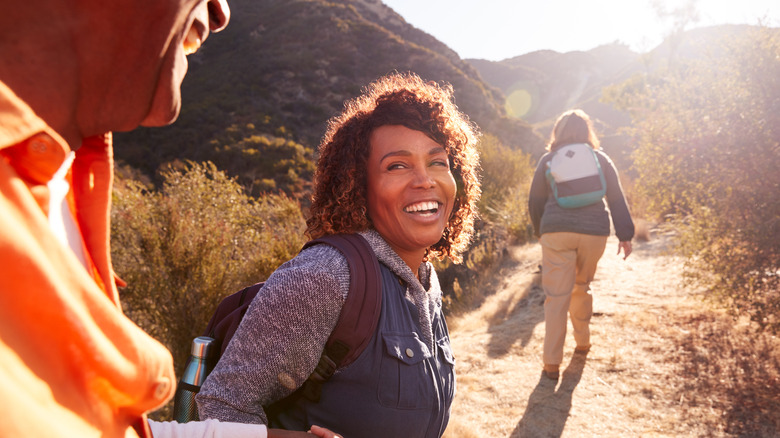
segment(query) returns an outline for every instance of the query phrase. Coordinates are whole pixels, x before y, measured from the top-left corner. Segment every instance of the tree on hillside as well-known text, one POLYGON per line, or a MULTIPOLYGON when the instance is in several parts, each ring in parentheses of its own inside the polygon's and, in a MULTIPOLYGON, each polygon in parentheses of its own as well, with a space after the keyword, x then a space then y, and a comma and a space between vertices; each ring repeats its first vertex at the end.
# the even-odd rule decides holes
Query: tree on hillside
POLYGON ((638 189, 648 200, 650 213, 673 220, 680 227, 681 236, 679 248, 686 257, 687 279, 710 289, 712 297, 728 307, 735 316, 747 315, 761 328, 780 332, 780 174, 780 164, 780 33, 775 29, 758 26, 739 38, 725 39, 718 44, 699 48, 701 57, 675 60, 666 69, 637 77, 609 91, 606 95, 632 114, 633 128, 637 149, 634 155, 638 189))
MULTIPOLYGON (((314 157, 314 150, 294 141, 283 137, 260 134, 253 123, 241 126, 231 125, 209 143, 212 148, 208 158, 228 174, 237 176, 238 182, 244 186, 250 195, 257 196, 263 193, 283 193, 300 201, 307 201, 315 168, 314 157)), ((284 135, 284 127, 277 128, 277 134, 284 135)))
POLYGON ((171 168, 161 174, 165 182, 159 191, 149 189, 140 182, 132 179, 118 179, 114 189, 112 216, 112 258, 118 275, 129 284, 120 290, 124 309, 128 316, 172 351, 176 368, 180 372, 188 356, 191 340, 202 333, 219 300, 243 287, 265 279, 278 266, 295 255, 302 245, 304 224, 298 203, 282 195, 268 195, 256 200, 246 195, 238 183, 207 162, 202 164, 190 163, 179 168, 171 168))

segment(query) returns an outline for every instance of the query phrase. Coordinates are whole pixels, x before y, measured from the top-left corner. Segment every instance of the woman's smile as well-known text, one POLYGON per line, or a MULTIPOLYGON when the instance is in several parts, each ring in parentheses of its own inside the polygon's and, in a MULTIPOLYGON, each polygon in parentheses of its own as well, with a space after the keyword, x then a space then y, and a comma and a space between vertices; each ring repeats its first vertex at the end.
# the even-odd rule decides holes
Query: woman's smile
POLYGON ((375 228, 397 253, 416 271, 426 249, 440 240, 453 208, 456 189, 454 177, 450 171, 448 154, 445 149, 422 132, 397 125, 386 125, 375 129, 370 138, 370 151, 367 164, 368 170, 368 213, 375 228))

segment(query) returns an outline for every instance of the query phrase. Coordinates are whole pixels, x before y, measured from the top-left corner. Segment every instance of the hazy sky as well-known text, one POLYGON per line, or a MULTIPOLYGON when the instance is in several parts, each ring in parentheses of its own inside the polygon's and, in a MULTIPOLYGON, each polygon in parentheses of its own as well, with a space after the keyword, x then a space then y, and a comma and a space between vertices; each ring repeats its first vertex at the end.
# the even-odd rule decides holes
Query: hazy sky
MULTIPOLYGON (((653 49, 673 29, 674 20, 670 18, 661 19, 652 4, 660 4, 668 12, 689 3, 683 0, 404 0, 382 0, 412 25, 432 35, 457 52, 461 58, 477 58, 497 61, 543 49, 550 49, 562 52, 592 49, 601 45, 620 41, 639 53, 653 49)), ((758 24, 760 18, 764 24, 774 27, 780 26, 780 0, 699 0, 694 2, 700 21, 688 25, 686 29, 724 23, 741 24, 758 24)))

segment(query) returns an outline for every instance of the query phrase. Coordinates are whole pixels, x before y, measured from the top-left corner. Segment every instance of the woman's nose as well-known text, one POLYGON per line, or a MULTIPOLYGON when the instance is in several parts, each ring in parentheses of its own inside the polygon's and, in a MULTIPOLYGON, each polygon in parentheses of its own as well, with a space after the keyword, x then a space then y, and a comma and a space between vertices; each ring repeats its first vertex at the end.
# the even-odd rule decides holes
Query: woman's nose
POLYGON ((218 32, 226 27, 229 21, 230 15, 230 10, 226 0, 208 0, 207 8, 208 7, 210 31, 213 32, 218 32))
POLYGON ((414 183, 416 187, 429 188, 435 186, 435 180, 427 169, 428 168, 424 168, 416 171, 414 175, 414 183))

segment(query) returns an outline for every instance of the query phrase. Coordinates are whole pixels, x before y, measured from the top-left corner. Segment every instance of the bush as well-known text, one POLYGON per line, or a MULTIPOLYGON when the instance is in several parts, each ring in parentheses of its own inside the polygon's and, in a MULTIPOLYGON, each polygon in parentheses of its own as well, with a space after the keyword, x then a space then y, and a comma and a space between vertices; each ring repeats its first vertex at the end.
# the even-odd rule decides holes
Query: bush
POLYGON ((244 286, 263 280, 280 264, 295 255, 304 242, 303 232, 304 224, 298 204, 284 196, 266 196, 257 200, 246 195, 236 181, 228 177, 211 163, 189 163, 179 168, 170 168, 162 173, 164 184, 158 192, 133 179, 118 179, 114 187, 112 217, 112 257, 117 274, 129 284, 120 290, 124 310, 128 316, 172 351, 178 375, 188 357, 191 339, 201 334, 220 299, 244 286))
POLYGON ((252 123, 242 127, 233 125, 227 129, 217 138, 211 141, 212 151, 210 158, 223 170, 232 175, 238 176, 238 180, 247 190, 249 194, 256 196, 268 192, 282 192, 301 201, 307 200, 315 167, 313 150, 291 140, 258 133, 252 123))
POLYGON ((672 219, 682 229, 679 249, 686 257, 686 279, 709 288, 712 298, 725 305, 735 315, 748 315, 760 328, 780 332, 780 204, 780 173, 776 171, 780 165, 780 35, 776 29, 758 27, 736 38, 725 39, 718 45, 697 49, 705 55, 695 59, 678 59, 665 70, 635 78, 610 94, 632 112, 638 146, 634 156, 638 190, 648 199, 648 210, 658 216, 672 219))
POLYGON ((498 138, 490 135, 484 135, 479 144, 482 169, 482 196, 480 200, 479 207, 481 217, 492 226, 504 230, 507 236, 515 243, 521 243, 527 241, 531 236, 531 225, 527 207, 528 193, 535 168, 529 155, 521 151, 513 150, 503 145, 498 138))
POLYGON ((456 312, 470 308, 492 293, 495 288, 493 272, 498 268, 503 259, 507 246, 526 242, 533 235, 527 208, 528 194, 534 170, 530 156, 522 151, 513 150, 503 145, 498 138, 487 134, 481 138, 479 145, 482 170, 482 195, 478 206, 481 218, 475 224, 475 232, 472 243, 463 255, 463 263, 456 265, 447 260, 434 262, 445 297, 444 301, 447 312, 456 312))

